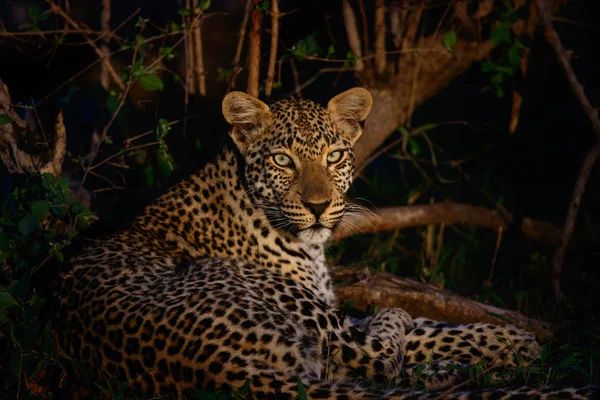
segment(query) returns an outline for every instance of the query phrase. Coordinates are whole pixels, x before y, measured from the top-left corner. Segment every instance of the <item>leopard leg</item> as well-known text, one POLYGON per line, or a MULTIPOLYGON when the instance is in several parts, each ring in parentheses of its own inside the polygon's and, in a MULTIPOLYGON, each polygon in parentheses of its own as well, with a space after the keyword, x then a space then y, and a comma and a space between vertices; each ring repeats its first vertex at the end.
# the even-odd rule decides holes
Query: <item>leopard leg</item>
POLYGON ((404 359, 404 352, 406 331, 413 328, 413 321, 409 314, 400 309, 382 309, 374 316, 358 321, 345 320, 345 327, 349 330, 341 336, 346 339, 344 343, 336 344, 337 348, 332 347, 331 352, 336 354, 334 362, 336 364, 335 379, 339 380, 355 378, 366 378, 378 380, 385 379, 393 379, 399 377, 404 359))
POLYGON ((540 356, 540 346, 535 340, 535 335, 531 333, 510 325, 501 326, 483 323, 465 324, 450 324, 417 317, 414 321, 416 327, 406 334, 407 343, 405 364, 409 365, 414 364, 421 364, 429 360, 435 361, 444 360, 453 360, 465 363, 474 364, 484 360, 495 367, 513 368, 529 364, 540 356))

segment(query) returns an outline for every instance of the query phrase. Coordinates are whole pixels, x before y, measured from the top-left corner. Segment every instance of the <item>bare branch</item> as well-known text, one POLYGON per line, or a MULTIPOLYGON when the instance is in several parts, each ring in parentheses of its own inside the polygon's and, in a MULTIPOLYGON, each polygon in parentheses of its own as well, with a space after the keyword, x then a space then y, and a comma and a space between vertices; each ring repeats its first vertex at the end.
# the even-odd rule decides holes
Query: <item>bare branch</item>
POLYGON ((101 24, 100 24, 103 37, 103 42, 100 48, 102 55, 103 60, 107 60, 105 64, 104 61, 101 65, 100 77, 100 81, 103 88, 108 92, 110 85, 110 74, 106 65, 110 63, 110 51, 108 45, 111 38, 107 35, 110 31, 111 5, 111 0, 102 0, 101 24))
POLYGON ((246 30, 249 18, 253 3, 253 0, 247 0, 243 20, 240 28, 238 41, 235 55, 233 60, 232 65, 233 72, 228 84, 227 92, 230 92, 235 86, 237 77, 242 70, 242 68, 240 65, 241 54, 246 33, 246 30))
POLYGON ((389 9, 390 23, 390 30, 393 36, 393 42, 396 49, 399 49, 402 43, 402 37, 408 13, 408 7, 402 7, 404 2, 400 0, 396 0, 391 2, 389 9))
POLYGON ((494 47, 490 40, 482 43, 459 41, 454 48, 454 54, 450 54, 441 47, 439 40, 432 37, 423 38, 418 49, 412 51, 418 54, 413 57, 401 57, 399 63, 399 73, 390 84, 367 87, 373 98, 373 109, 366 122, 365 129, 355 148, 355 162, 358 169, 398 126, 405 123, 408 117, 406 106, 412 93, 414 93, 414 107, 418 107, 426 100, 434 96, 450 84, 450 82, 469 68, 472 63, 486 57, 494 47), (423 58, 417 78, 416 91, 412 92, 413 82, 413 71, 416 66, 416 57, 423 58), (426 51, 420 52, 419 48, 426 50, 439 48, 441 51, 426 51))
POLYGON ((340 300, 353 302, 355 307, 365 310, 373 306, 396 308, 402 308, 415 317, 424 317, 454 323, 472 323, 481 322, 502 325, 510 323, 536 334, 536 339, 540 342, 547 342, 552 336, 549 323, 528 317, 516 311, 503 309, 474 301, 431 285, 403 278, 390 274, 378 272, 373 272, 368 268, 352 268, 335 266, 330 268, 332 279, 336 281, 354 282, 346 285, 338 285, 334 286, 337 295, 340 300))
MULTIPOLYGON (((84 34, 84 37, 86 41, 94 50, 103 63, 114 82, 118 85, 121 90, 125 91, 125 85, 116 71, 113 67, 109 60, 105 58, 105 55, 95 43, 88 36, 84 34)), ((70 16, 51 0, 45 0, 50 5, 51 9, 62 17, 68 23, 72 26, 77 29, 82 29, 78 23, 73 20, 70 16)))
POLYGON ((375 5, 375 41, 374 45, 375 61, 375 72, 380 75, 384 73, 386 66, 385 31, 386 33, 385 20, 385 8, 383 0, 376 0, 375 5))
POLYGON ((245 11, 242 23, 240 27, 239 36, 235 55, 232 64, 234 68, 239 67, 241 58, 241 54, 246 33, 246 30, 249 18, 253 3, 253 0, 247 0, 245 11))
POLYGON ((474 19, 479 20, 477 19, 482 19, 486 17, 491 14, 492 10, 493 10, 494 0, 480 0, 479 5, 476 11, 473 16, 474 19))
MULTIPOLYGON (((405 229, 420 226, 443 223, 447 225, 460 224, 470 224, 491 229, 497 232, 501 228, 506 231, 513 222, 513 215, 508 211, 494 210, 481 206, 445 202, 435 204, 411 206, 403 206, 375 209, 372 214, 361 214, 359 219, 348 215, 346 222, 342 224, 334 234, 334 241, 356 234, 370 233, 405 229)), ((560 241, 560 230, 550 223, 524 218, 521 223, 520 230, 526 236, 532 239, 555 247, 560 241)))
MULTIPOLYGON (((248 70, 248 76, 247 93, 255 97, 259 97, 259 81, 260 73, 261 51, 261 32, 263 16, 263 12, 259 9, 255 8, 252 14, 251 26, 249 32, 248 70)), ((261 0, 254 0, 255 7, 260 4, 261 0)))
POLYGON ((267 72, 267 78, 265 84, 265 94, 268 99, 271 95, 275 74, 275 67, 277 55, 277 48, 279 37, 279 20, 280 16, 278 4, 278 0, 271 0, 271 44, 269 60, 267 72))
POLYGON ((552 280, 556 299, 560 299, 561 295, 560 288, 560 277, 567 247, 572 237, 582 197, 590 174, 600 155, 600 121, 597 110, 590 104, 582 86, 579 82, 570 63, 569 58, 552 23, 551 6, 544 0, 537 0, 541 21, 546 30, 545 35, 548 42, 553 48, 570 84, 571 89, 583 108, 590 122, 597 139, 596 143, 593 148, 586 156, 582 165, 573 193, 562 234, 560 246, 557 250, 553 259, 553 264, 552 280))
POLYGON ((360 38, 358 33, 358 29, 355 15, 353 10, 348 0, 343 0, 342 2, 344 22, 349 46, 351 50, 359 59, 356 64, 354 68, 356 71, 360 71, 364 70, 364 62, 361 60, 362 56, 362 50, 360 38))
MULTIPOLYGON (((194 60, 195 68, 196 80, 198 84, 198 90, 201 96, 206 96, 206 78, 204 69, 204 65, 202 45, 202 38, 200 26, 202 24, 197 23, 193 30, 193 34, 192 41, 194 45, 194 60)), ((198 0, 193 0, 193 10, 197 13, 201 13, 202 11, 198 9, 198 0)))
POLYGON ((426 0, 422 0, 420 6, 414 11, 410 12, 408 19, 408 25, 402 43, 402 49, 405 49, 414 47, 416 35, 420 24, 426 0))

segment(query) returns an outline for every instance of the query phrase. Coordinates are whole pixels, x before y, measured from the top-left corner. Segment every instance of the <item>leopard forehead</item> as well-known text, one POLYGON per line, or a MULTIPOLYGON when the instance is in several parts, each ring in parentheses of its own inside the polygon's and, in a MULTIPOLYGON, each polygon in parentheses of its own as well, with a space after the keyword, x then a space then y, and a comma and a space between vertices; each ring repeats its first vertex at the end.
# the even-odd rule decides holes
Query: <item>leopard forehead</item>
POLYGON ((322 155, 326 148, 338 142, 344 142, 337 133, 335 126, 328 111, 321 105, 312 101, 303 99, 288 99, 276 102, 269 106, 272 116, 271 129, 273 134, 271 136, 271 145, 278 145, 289 149, 300 157, 314 159, 322 155))

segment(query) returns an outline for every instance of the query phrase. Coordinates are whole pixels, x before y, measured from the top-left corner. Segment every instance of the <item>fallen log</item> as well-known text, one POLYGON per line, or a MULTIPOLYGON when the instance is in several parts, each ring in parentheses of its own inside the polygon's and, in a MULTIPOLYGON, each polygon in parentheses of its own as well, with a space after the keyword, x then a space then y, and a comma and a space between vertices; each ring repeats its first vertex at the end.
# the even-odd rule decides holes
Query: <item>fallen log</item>
POLYGON ((334 281, 343 281, 343 285, 335 286, 335 290, 340 300, 352 302, 354 307, 365 310, 372 306, 402 308, 415 317, 424 317, 454 323, 470 323, 481 322, 502 325, 511 324, 534 333, 538 342, 543 343, 548 341, 552 338, 551 325, 547 322, 531 318, 516 311, 499 308, 472 300, 431 285, 385 273, 375 272, 367 267, 357 268, 336 266, 329 268, 334 281))

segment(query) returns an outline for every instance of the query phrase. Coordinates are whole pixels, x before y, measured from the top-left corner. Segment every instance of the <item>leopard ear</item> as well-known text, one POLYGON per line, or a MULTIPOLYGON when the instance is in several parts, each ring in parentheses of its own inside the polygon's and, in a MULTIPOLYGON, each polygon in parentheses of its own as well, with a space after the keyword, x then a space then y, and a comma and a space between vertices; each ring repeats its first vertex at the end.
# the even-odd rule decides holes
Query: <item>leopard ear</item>
POLYGON ((363 130, 361 122, 365 120, 371 111, 372 103, 372 98, 370 93, 364 88, 354 88, 341 93, 330 100, 327 106, 334 122, 342 134, 353 144, 358 140, 363 130))
POLYGON ((258 138, 270 121, 271 115, 269 108, 266 104, 250 95, 238 91, 234 91, 226 95, 222 103, 222 111, 225 118, 232 127, 230 134, 233 140, 243 155, 249 144, 258 138))

